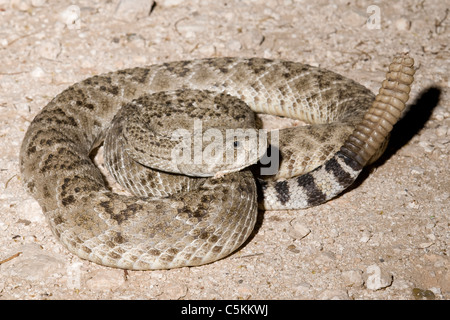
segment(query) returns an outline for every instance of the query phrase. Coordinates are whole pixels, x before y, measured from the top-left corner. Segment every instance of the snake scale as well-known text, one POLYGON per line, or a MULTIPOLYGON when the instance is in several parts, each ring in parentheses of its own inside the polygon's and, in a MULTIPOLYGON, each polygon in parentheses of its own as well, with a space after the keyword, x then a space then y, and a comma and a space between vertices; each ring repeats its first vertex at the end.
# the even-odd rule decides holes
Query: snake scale
MULTIPOLYGON (((258 209, 257 190, 263 195, 260 206, 268 210, 305 208, 328 201, 351 185, 366 164, 378 157, 393 126, 401 116, 407 102, 414 73, 413 60, 406 53, 395 57, 377 96, 361 85, 331 71, 293 62, 255 58, 218 58, 172 62, 96 75, 69 87, 49 102, 30 124, 23 141, 20 153, 20 167, 25 187, 40 204, 53 233, 75 255, 102 265, 133 270, 162 269, 205 264, 225 257, 241 246, 251 233, 255 223, 258 209), (204 126, 218 118, 217 125, 221 133, 229 120, 236 128, 252 126, 253 116, 244 112, 252 111, 303 120, 311 125, 274 131, 279 135, 279 172, 273 177, 255 179, 252 172, 241 164, 230 169, 209 168, 200 178, 181 175, 189 170, 182 167, 178 173, 164 170, 171 139, 167 139, 168 131, 177 129, 178 124, 201 118, 204 126), (132 195, 117 194, 111 191, 100 172, 91 159, 91 151, 104 142, 107 168, 132 195), (153 171, 151 156, 162 168, 153 171), (163 138, 159 137, 153 126, 161 128, 163 138), (147 148, 156 150, 153 156, 147 155, 147 148)), ((250 146, 235 136, 232 147, 250 146)))

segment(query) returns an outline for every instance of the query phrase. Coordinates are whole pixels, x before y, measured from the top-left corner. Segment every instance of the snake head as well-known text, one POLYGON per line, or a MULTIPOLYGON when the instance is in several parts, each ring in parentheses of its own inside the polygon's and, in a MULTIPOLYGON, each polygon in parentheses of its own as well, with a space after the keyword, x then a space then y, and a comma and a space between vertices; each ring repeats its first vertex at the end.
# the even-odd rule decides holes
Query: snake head
POLYGON ((201 131, 195 131, 193 137, 185 133, 182 140, 173 150, 172 159, 180 173, 193 176, 207 177, 212 176, 217 178, 229 173, 239 171, 246 167, 256 163, 264 154, 267 148, 267 134, 265 130, 259 130, 252 128, 248 128, 244 129, 240 128, 235 129, 213 128, 208 128, 207 130, 201 131))

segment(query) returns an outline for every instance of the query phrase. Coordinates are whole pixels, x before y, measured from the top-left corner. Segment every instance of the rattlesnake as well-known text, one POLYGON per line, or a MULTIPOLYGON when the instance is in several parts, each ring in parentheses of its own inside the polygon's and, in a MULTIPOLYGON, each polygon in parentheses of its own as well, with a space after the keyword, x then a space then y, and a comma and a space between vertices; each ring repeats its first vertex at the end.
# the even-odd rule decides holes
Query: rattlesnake
POLYGON ((392 127, 400 117, 408 97, 414 73, 412 58, 405 54, 395 58, 377 97, 363 86, 330 71, 294 62, 253 58, 218 58, 173 62, 141 68, 126 69, 92 77, 73 85, 55 97, 32 121, 24 138, 20 154, 20 167, 25 187, 40 204, 53 232, 70 251, 82 258, 107 266, 139 270, 199 265, 215 261, 232 253, 248 238, 254 226, 257 213, 257 185, 250 170, 246 169, 206 178, 189 178, 179 174, 154 171, 136 164, 146 160, 145 144, 164 146, 165 142, 146 142, 152 130, 147 124, 128 126, 119 120, 127 120, 149 103, 164 108, 146 115, 164 127, 175 129, 177 122, 164 122, 174 104, 184 105, 188 118, 194 117, 196 106, 204 102, 213 104, 214 112, 205 111, 210 120, 222 112, 239 121, 249 116, 234 113, 233 109, 242 99, 253 111, 299 119, 315 125, 279 131, 280 169, 274 180, 260 179, 258 184, 263 198, 261 206, 267 209, 296 209, 320 204, 337 195, 351 184, 385 141, 392 127), (114 193, 106 186, 103 176, 90 158, 91 151, 102 143, 105 137, 106 161, 111 171, 125 187, 137 195, 131 196, 114 193), (117 150, 125 145, 127 151, 123 154, 117 150), (129 111, 117 111, 126 104, 129 111), (114 118, 119 121, 117 125, 109 125, 114 118), (179 179, 173 184, 168 183, 173 179, 179 179))

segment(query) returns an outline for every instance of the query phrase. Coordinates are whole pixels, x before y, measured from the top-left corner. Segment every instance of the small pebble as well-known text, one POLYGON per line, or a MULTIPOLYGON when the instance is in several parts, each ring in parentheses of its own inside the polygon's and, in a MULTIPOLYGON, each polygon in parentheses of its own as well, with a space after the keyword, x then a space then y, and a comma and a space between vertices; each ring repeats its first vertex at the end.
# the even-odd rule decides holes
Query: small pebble
MULTIPOLYGON (((6 277, 12 277, 12 276, 31 281, 41 281, 50 277, 59 276, 65 273, 65 260, 55 254, 53 254, 42 249, 41 246, 35 243, 28 243, 16 249, 13 253, 22 252, 19 256, 2 265, 2 277, 6 275, 6 277)), ((6 254, 7 258, 13 254, 6 254)))
POLYGON ((9 42, 8 41, 6 38, 1 38, 0 41, 0 46, 5 47, 7 46, 9 42))
POLYGON ((413 288, 412 290, 412 294, 415 300, 435 300, 435 294, 430 290, 425 290, 418 288, 413 288))
POLYGON ((255 48, 261 45, 265 39, 264 35, 260 33, 258 29, 252 29, 242 35, 241 40, 246 47, 249 48, 255 48))
POLYGON ((413 166, 412 168, 411 166, 411 173, 414 174, 422 175, 425 171, 425 169, 421 167, 417 166, 413 166))
POLYGON ((342 273, 342 278, 346 287, 362 287, 364 282, 362 275, 364 273, 360 270, 350 270, 342 273))
POLYGON ((413 209, 419 209, 420 207, 420 206, 415 200, 411 200, 413 201, 410 201, 407 205, 408 208, 413 209))
POLYGON ((314 260, 314 261, 317 265, 321 265, 326 264, 335 260, 336 260, 336 256, 333 252, 323 251, 325 252, 321 252, 314 260))
POLYGON ((176 6, 182 4, 184 0, 159 0, 157 4, 165 7, 176 6))
POLYGON ((418 246, 420 249, 424 249, 429 247, 433 245, 435 243, 433 242, 424 242, 422 244, 421 242, 418 246))
POLYGON ((53 60, 57 58, 61 52, 61 45, 59 41, 55 40, 46 40, 48 41, 43 41, 41 44, 36 47, 35 52, 41 57, 46 59, 53 60))
POLYGON ((33 199, 28 199, 23 201, 22 201, 17 205, 16 210, 17 213, 20 218, 28 220, 32 222, 33 223, 45 223, 45 217, 42 213, 41 209, 38 203, 33 199))
POLYGON ((205 56, 210 56, 214 55, 215 51, 216 51, 215 46, 211 44, 207 44, 207 45, 202 46, 198 48, 198 52, 202 55, 205 56))
POLYGON ((43 69, 39 67, 35 67, 31 72, 30 75, 34 78, 40 78, 46 75, 45 74, 45 73, 43 69))
POLYGON ((359 240, 359 242, 366 243, 370 240, 371 236, 372 236, 369 231, 365 230, 364 232, 363 230, 363 234, 362 236, 359 240))
MULTIPOLYGON (((433 111, 434 118, 439 121, 443 121, 444 119, 449 117, 450 115, 450 114, 445 107, 439 106, 437 106, 433 111)), ((450 85, 450 82, 449 83, 450 85)))
POLYGON ((141 18, 149 17, 153 4, 154 6, 154 0, 120 0, 117 6, 114 14, 116 18, 125 20, 131 22, 141 18))
POLYGON ((80 9, 77 5, 70 5, 70 6, 60 13, 59 18, 60 21, 66 25, 68 29, 73 30, 73 29, 77 30, 81 28, 81 24, 80 9))
POLYGON ((289 236, 290 236, 295 239, 301 239, 307 236, 311 231, 310 229, 298 221, 296 220, 292 220, 294 221, 291 221, 289 230, 288 231, 289 236))
POLYGON ((420 141, 419 144, 424 150, 425 152, 430 153, 434 150, 434 146, 429 142, 427 141, 420 141))
POLYGON ((409 289, 414 286, 413 285, 412 282, 402 279, 397 279, 393 281, 392 288, 396 290, 405 290, 409 289))
POLYGON ((403 17, 398 19, 395 22, 395 26, 397 30, 401 31, 405 31, 410 30, 411 26, 411 21, 403 17))
MULTIPOLYGON (((131 33, 126 35, 126 40, 127 44, 131 47, 138 48, 144 48, 146 44, 146 39, 139 34, 131 33)), ((115 40, 114 38, 113 42, 115 40)))
POLYGON ((230 50, 234 51, 238 51, 242 48, 242 44, 237 40, 230 40, 227 44, 227 48, 230 50))
POLYGON ((448 136, 449 131, 449 127, 445 125, 443 125, 439 126, 436 130, 436 132, 437 136, 442 137, 446 136, 447 134, 448 136))
POLYGON ((432 287, 429 289, 432 293, 433 292, 434 295, 441 295, 442 293, 440 288, 436 287, 432 287))

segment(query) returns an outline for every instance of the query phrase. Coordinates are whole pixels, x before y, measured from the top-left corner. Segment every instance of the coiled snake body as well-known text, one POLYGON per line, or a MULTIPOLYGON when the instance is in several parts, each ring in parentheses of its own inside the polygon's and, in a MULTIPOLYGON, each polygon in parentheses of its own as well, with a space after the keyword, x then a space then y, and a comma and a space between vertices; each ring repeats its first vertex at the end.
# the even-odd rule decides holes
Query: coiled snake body
MULTIPOLYGON (((259 179, 263 200, 261 206, 267 209, 297 209, 320 204, 336 196, 351 184, 365 165, 375 158, 405 106, 413 79, 413 60, 406 54, 395 58, 376 98, 368 89, 333 72, 298 63, 260 59, 220 58, 166 63, 143 68, 128 69, 92 77, 73 85, 54 98, 33 120, 23 140, 20 156, 20 165, 25 187, 40 204, 53 232, 69 250, 82 258, 107 266, 139 270, 199 265, 217 260, 236 250, 249 236, 254 226, 257 213, 257 185, 251 172, 243 167, 255 162, 257 158, 249 159, 250 163, 236 164, 231 168, 216 168, 213 160, 206 169, 196 167, 202 178, 184 176, 190 169, 175 165, 168 169, 173 139, 169 136, 178 126, 200 118, 203 124, 210 123, 223 133, 229 121, 236 128, 251 128, 255 122, 245 103, 252 111, 300 119, 313 125, 276 131, 279 136, 280 169, 273 179, 259 179), (106 163, 112 173, 134 196, 119 195, 108 189, 100 172, 90 159, 90 152, 105 140, 106 163)), ((234 138, 234 149, 242 146, 239 136, 234 138)), ((247 141, 246 151, 252 148, 251 142, 247 141)))

